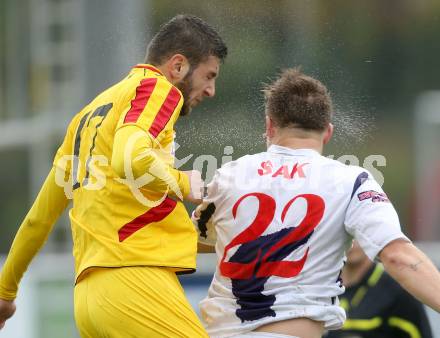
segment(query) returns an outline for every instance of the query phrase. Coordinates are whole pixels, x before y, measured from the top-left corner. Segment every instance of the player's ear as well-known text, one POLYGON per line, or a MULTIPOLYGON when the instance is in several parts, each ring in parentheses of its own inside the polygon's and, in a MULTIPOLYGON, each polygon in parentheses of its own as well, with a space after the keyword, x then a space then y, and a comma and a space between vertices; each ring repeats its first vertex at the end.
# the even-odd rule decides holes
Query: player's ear
POLYGON ((171 79, 170 79, 172 83, 176 83, 179 82, 185 78, 185 77, 188 73, 190 69, 190 65, 188 60, 184 55, 180 54, 175 54, 169 59, 168 64, 168 72, 170 75, 171 79))
POLYGON ((267 114, 265 119, 266 125, 266 130, 265 135, 266 133, 266 138, 270 139, 273 138, 274 134, 274 125, 272 120, 267 114))
POLYGON ((334 127, 332 123, 329 123, 326 130, 325 129, 323 141, 324 145, 328 143, 333 135, 334 127))

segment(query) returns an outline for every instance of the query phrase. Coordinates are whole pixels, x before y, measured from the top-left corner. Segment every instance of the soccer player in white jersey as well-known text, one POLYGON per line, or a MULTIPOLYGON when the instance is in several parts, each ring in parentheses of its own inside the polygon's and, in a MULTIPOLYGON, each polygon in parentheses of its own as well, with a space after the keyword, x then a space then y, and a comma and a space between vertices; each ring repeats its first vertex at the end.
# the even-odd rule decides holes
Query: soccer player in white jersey
POLYGON ((360 167, 346 165, 322 156, 323 146, 330 140, 333 130, 331 122, 332 106, 330 95, 323 84, 295 69, 287 69, 265 91, 267 152, 242 157, 227 164, 218 170, 208 188, 207 198, 194 212, 193 219, 199 232, 199 241, 205 249, 214 244, 219 261, 207 297, 200 305, 203 320, 211 337, 287 337, 318 338, 327 330, 340 328, 345 320, 345 314, 338 301, 338 296, 345 291, 339 275, 344 263, 345 253, 355 237, 370 260, 379 259, 391 276, 408 291, 435 310, 440 311, 440 274, 430 260, 402 233, 397 213, 379 185, 368 171, 360 167))

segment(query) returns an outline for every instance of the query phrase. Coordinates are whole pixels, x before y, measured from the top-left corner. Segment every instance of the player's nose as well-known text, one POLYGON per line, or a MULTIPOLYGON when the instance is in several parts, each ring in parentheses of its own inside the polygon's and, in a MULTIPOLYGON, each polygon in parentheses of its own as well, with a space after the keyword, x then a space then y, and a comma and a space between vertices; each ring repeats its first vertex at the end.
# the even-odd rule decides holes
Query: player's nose
POLYGON ((215 85, 213 84, 208 86, 205 89, 205 96, 212 97, 216 96, 215 95, 215 85))

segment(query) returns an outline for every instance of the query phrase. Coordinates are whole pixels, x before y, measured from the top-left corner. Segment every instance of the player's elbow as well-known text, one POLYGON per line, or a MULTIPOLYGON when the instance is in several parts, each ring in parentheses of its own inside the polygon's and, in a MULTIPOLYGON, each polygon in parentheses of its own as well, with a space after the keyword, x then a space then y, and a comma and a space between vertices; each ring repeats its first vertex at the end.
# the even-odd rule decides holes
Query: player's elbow
POLYGON ((112 159, 111 162, 111 166, 116 175, 121 178, 126 178, 126 174, 125 172, 123 156, 119 156, 118 154, 113 153, 112 159))
POLYGON ((121 178, 130 179, 137 177, 145 173, 150 165, 154 162, 155 158, 151 152, 152 144, 150 138, 146 135, 144 131, 133 125, 129 125, 117 130, 114 138, 112 155, 111 166, 116 175, 121 178))
POLYGON ((385 246, 379 255, 381 261, 386 269, 389 268, 398 268, 403 266, 407 264, 408 259, 411 255, 414 245, 406 240, 399 239, 393 241, 385 246))

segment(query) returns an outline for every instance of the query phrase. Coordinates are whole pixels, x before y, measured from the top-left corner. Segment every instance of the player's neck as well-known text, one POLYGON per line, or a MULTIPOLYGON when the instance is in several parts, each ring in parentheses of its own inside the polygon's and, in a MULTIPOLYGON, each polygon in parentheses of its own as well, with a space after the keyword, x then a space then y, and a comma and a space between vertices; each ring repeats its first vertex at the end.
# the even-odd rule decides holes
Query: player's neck
POLYGON ((154 65, 154 67, 158 69, 167 79, 168 81, 174 85, 172 78, 166 66, 164 65, 154 65))
POLYGON ((342 275, 343 284, 346 286, 351 286, 356 284, 359 283, 373 264, 372 262, 367 259, 366 259, 356 264, 347 263, 345 267, 344 268, 342 275))
POLYGON ((275 137, 269 142, 272 144, 281 146, 293 149, 312 149, 322 154, 323 148, 322 141, 317 140, 313 138, 305 138, 285 137, 275 137))
POLYGON ((312 149, 322 154, 323 150, 323 134, 318 132, 304 130, 300 128, 291 127, 283 128, 272 127, 272 129, 267 131, 267 134, 272 136, 268 138, 269 144, 277 145, 293 149, 312 149))

